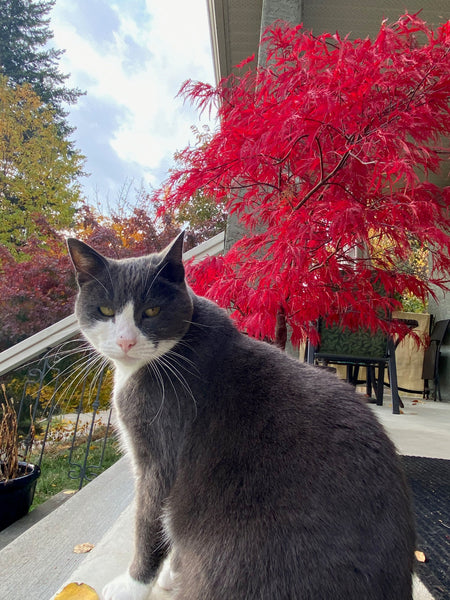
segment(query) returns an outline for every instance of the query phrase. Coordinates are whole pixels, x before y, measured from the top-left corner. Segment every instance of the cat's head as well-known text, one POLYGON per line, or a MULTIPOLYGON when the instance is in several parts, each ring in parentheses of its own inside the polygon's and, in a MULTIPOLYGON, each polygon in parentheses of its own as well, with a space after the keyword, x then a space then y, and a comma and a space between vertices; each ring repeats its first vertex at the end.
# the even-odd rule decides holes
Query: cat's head
POLYGON ((68 248, 76 271, 79 288, 75 310, 83 333, 97 351, 111 360, 118 366, 135 370, 168 352, 185 334, 189 327, 193 309, 192 298, 186 285, 182 260, 183 233, 161 252, 142 257, 119 260, 106 258, 85 243, 72 238, 68 240, 68 248))

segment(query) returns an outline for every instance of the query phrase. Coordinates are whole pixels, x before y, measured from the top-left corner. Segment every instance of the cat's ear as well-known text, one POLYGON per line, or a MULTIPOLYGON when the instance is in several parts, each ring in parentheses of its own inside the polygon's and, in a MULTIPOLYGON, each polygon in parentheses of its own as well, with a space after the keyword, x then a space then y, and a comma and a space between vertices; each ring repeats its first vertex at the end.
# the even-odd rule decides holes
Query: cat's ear
POLYGON ((182 260, 183 241, 184 237, 184 231, 182 231, 174 241, 162 251, 162 258, 160 263, 162 268, 159 272, 160 276, 174 283, 183 283, 185 276, 185 272, 182 260))
POLYGON ((85 283, 94 279, 98 279, 99 275, 107 268, 107 259, 105 258, 88 245, 74 238, 68 238, 67 241, 68 250, 77 274, 77 279, 80 286, 85 283))

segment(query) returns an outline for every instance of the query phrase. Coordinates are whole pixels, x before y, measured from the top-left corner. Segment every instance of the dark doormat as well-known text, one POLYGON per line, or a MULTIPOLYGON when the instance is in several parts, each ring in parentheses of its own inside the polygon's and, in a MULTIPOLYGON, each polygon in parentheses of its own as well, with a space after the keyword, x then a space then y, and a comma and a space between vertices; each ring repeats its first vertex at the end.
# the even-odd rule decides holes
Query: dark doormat
POLYGON ((412 491, 415 510, 417 531, 417 548, 426 554, 426 563, 416 563, 416 572, 421 580, 436 600, 450 600, 450 460, 406 456, 402 456, 401 460, 412 491))

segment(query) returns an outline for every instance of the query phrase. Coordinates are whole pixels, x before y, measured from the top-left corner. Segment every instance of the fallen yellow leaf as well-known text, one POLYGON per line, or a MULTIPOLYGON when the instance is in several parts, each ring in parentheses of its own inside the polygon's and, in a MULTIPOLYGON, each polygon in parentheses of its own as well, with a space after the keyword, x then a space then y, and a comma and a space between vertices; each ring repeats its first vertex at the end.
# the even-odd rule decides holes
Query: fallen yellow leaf
POLYGON ((425 554, 421 551, 416 550, 415 553, 415 557, 418 562, 425 563, 427 559, 426 558, 425 554))
POLYGON ((83 543, 75 546, 73 552, 78 554, 87 553, 91 551, 94 547, 94 544, 88 543, 83 543))
POLYGON ((54 600, 100 600, 100 599, 95 590, 90 586, 84 583, 71 583, 64 587, 64 589, 60 593, 55 596, 54 600))

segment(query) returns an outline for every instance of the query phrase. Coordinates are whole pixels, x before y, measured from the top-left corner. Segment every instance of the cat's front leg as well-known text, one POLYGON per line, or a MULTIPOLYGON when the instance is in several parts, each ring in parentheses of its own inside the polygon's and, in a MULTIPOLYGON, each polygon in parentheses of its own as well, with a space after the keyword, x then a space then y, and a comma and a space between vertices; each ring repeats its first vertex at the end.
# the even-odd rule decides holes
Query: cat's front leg
POLYGON ((164 542, 161 538, 161 524, 157 532, 153 526, 146 525, 137 518, 136 527, 136 546, 134 558, 129 570, 111 581, 103 588, 102 595, 103 600, 144 600, 148 598, 153 584, 154 578, 165 555, 165 546, 164 542))
POLYGON ((148 597, 155 577, 167 553, 168 545, 164 536, 161 516, 163 503, 167 490, 155 486, 155 482, 159 479, 153 474, 140 475, 136 483, 135 545, 134 552, 134 557, 128 571, 113 580, 103 588, 103 600, 143 600, 148 597))

